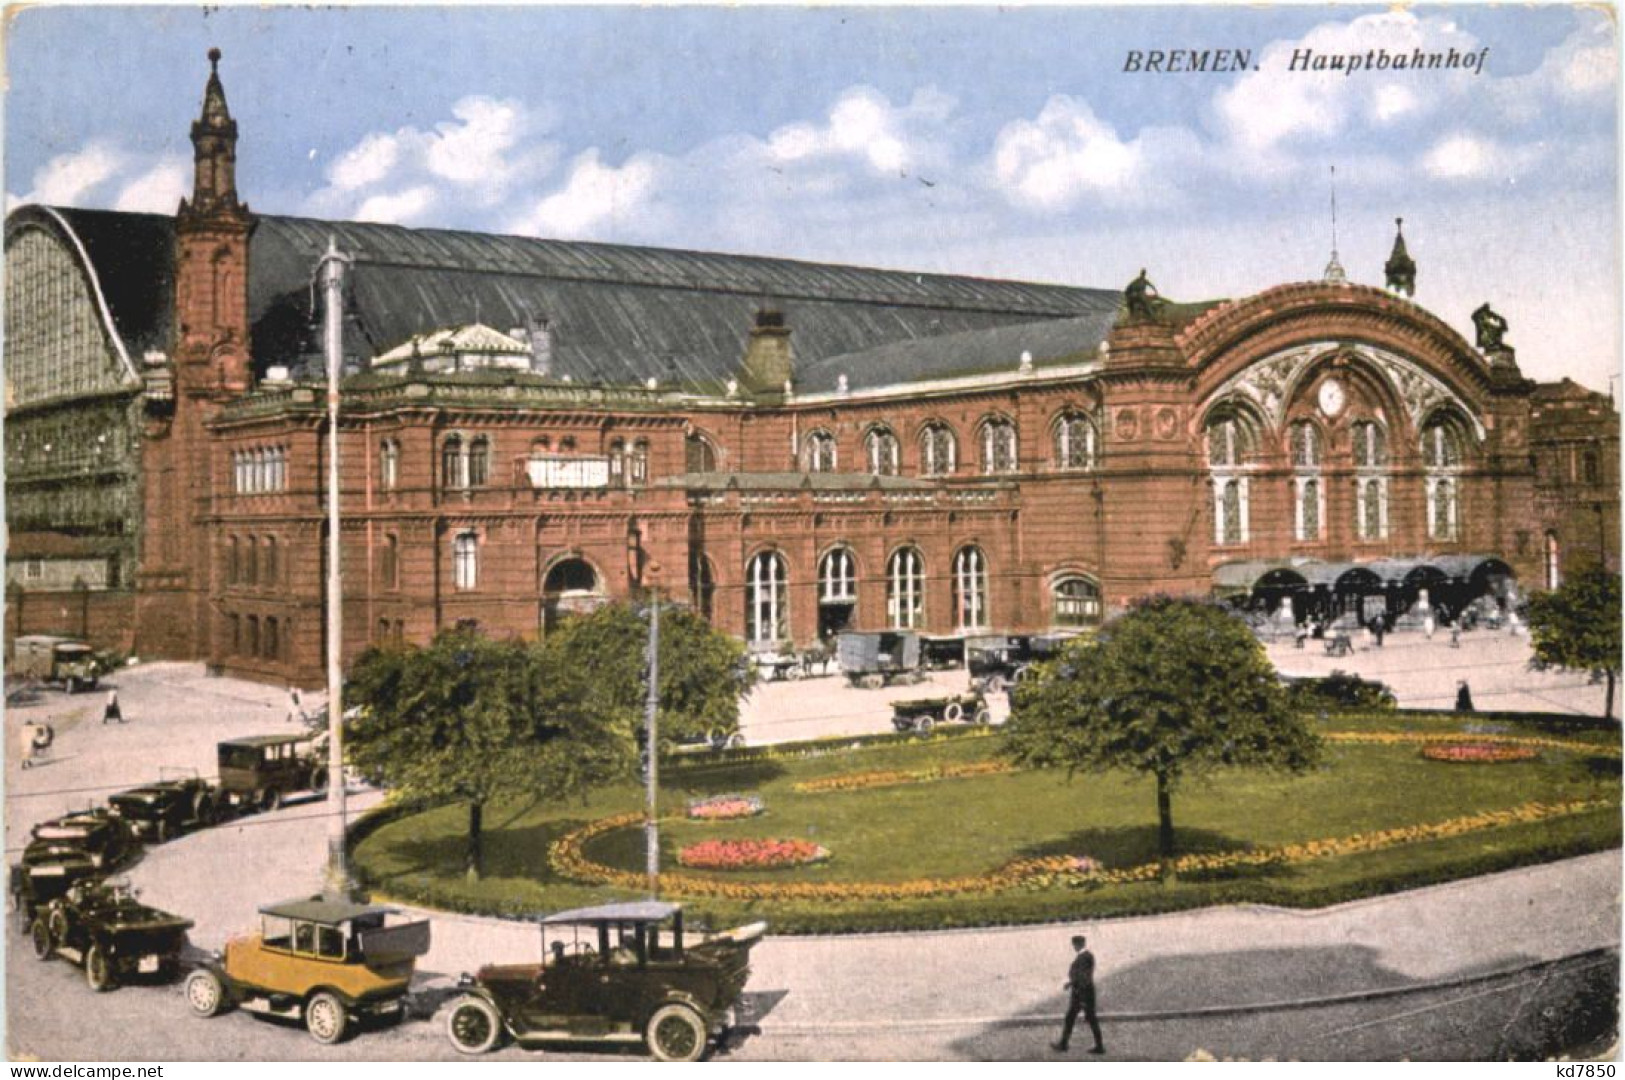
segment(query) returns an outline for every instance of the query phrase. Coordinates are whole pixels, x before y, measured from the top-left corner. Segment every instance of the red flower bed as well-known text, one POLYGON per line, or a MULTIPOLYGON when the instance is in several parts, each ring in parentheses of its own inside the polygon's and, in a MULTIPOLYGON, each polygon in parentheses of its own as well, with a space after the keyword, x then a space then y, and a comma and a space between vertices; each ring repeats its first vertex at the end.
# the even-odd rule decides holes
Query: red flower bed
POLYGON ((830 853, 824 848, 809 841, 790 839, 741 839, 737 840, 708 840, 682 848, 678 854, 678 862, 685 867, 710 870, 750 870, 782 868, 811 864, 827 859, 830 853))
POLYGON ((1501 763, 1531 760, 1539 756, 1538 748, 1502 743, 1474 742, 1436 743, 1425 745, 1421 751, 1423 757, 1432 760, 1454 763, 1501 763))

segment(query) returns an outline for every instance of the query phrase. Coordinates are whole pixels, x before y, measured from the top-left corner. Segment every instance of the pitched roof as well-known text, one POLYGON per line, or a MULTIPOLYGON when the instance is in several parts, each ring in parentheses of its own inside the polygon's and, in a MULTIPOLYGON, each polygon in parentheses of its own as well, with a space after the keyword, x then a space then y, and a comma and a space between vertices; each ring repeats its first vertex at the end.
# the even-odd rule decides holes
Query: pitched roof
MULTIPOLYGON (((581 382, 640 383, 651 376, 685 385, 716 385, 737 372, 756 310, 768 304, 784 313, 799 369, 818 371, 824 358, 863 353, 882 345, 1080 316, 1099 320, 1118 303, 1115 291, 835 265, 780 259, 267 215, 260 217, 251 242, 250 299, 253 356, 260 371, 273 364, 299 365, 316 353, 318 337, 311 310, 311 273, 330 236, 355 260, 349 282, 353 300, 346 321, 346 350, 362 360, 384 353, 417 334, 480 321, 501 331, 545 316, 553 330, 553 372, 581 382)), ((167 348, 173 277, 173 219, 164 215, 62 209, 60 216, 80 238, 103 283, 127 346, 167 348)), ((916 361, 919 374, 937 374, 928 355, 916 361)))

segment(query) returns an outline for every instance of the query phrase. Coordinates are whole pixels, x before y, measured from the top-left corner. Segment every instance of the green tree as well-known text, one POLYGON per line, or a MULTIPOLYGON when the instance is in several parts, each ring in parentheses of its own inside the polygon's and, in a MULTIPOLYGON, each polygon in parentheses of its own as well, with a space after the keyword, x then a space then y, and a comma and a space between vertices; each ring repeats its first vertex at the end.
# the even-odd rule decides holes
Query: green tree
POLYGON ((1570 575, 1556 590, 1531 596, 1528 615, 1535 665, 1587 671, 1606 680, 1605 718, 1613 719, 1614 693, 1621 662, 1621 592, 1619 575, 1599 566, 1591 566, 1570 575))
POLYGON ((1124 770, 1150 774, 1155 779, 1160 851, 1166 875, 1176 848, 1171 797, 1182 781, 1230 766, 1304 772, 1318 761, 1321 741, 1289 706, 1278 676, 1248 627, 1213 605, 1191 600, 1153 598, 1106 625, 1094 637, 1077 640, 1018 687, 1011 717, 1005 729, 1005 752, 1021 764, 1090 772, 1124 770))

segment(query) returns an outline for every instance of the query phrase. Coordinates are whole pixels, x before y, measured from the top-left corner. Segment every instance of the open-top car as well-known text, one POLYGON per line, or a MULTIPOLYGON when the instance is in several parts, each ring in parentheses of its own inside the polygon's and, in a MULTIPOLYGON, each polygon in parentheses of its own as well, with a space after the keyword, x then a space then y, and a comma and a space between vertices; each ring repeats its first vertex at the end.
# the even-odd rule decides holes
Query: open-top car
POLYGON ((89 987, 97 991, 111 990, 120 980, 139 973, 170 980, 176 976, 192 922, 141 904, 127 883, 90 880, 78 882, 38 912, 29 930, 36 957, 43 960, 59 955, 83 966, 89 987))
POLYGON ((135 852, 135 843, 126 823, 102 806, 64 815, 35 825, 32 830, 32 839, 25 849, 23 859, 24 863, 42 863, 82 857, 103 872, 113 869, 135 852))
POLYGON ((317 750, 313 733, 252 736, 222 741, 217 746, 220 798, 234 808, 275 810, 287 794, 306 791, 325 795, 328 783, 328 771, 325 757, 317 750))
POLYGON ((686 932, 680 905, 650 901, 617 903, 556 913, 541 920, 543 962, 486 966, 458 981, 465 994, 453 1003, 447 1017, 447 1032, 455 1048, 470 1055, 487 1052, 509 1037, 526 1047, 558 1042, 641 1043, 659 1060, 694 1061, 703 1055, 712 1036, 724 1034, 734 1024, 749 974, 749 953, 767 927, 760 922, 712 936, 686 932))
POLYGON ((179 835, 188 828, 201 828, 214 824, 217 819, 216 795, 209 783, 199 778, 195 770, 163 768, 157 783, 123 791, 108 797, 108 804, 113 814, 123 820, 136 838, 161 843, 179 835))
POLYGON ((189 1004, 197 1015, 208 1018, 234 1006, 289 1019, 302 1019, 311 1036, 324 1045, 340 1041, 356 1020, 402 1017, 417 957, 428 952, 431 925, 425 920, 403 920, 395 908, 316 898, 269 905, 260 909, 261 931, 229 940, 222 954, 189 975, 184 989, 189 1004))

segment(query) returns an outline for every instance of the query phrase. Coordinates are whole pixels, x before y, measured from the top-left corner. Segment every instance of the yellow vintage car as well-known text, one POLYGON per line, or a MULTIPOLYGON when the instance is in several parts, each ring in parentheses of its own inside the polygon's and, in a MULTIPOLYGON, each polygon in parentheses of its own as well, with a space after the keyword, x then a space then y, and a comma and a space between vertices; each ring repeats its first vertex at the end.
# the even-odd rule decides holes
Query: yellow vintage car
POLYGON ((402 920, 398 909, 317 898, 273 904, 260 909, 261 932, 232 938, 220 955, 188 976, 184 993, 194 1013, 207 1018, 234 1007, 302 1021, 312 1037, 327 1045, 342 1040, 354 1021, 403 1016, 416 958, 428 952, 431 926, 427 920, 402 920))

